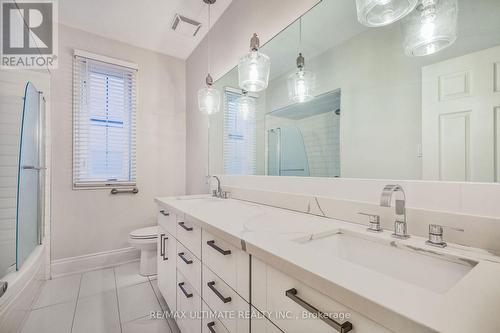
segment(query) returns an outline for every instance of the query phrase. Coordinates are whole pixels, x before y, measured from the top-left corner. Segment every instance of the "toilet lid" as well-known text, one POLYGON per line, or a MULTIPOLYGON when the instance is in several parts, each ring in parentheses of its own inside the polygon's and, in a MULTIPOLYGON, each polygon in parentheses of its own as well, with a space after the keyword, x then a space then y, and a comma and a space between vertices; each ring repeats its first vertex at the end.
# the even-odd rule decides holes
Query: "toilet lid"
POLYGON ((151 227, 141 228, 133 231, 130 233, 130 237, 133 238, 138 239, 138 238, 142 239, 146 239, 157 238, 158 228, 157 226, 153 226, 151 227))

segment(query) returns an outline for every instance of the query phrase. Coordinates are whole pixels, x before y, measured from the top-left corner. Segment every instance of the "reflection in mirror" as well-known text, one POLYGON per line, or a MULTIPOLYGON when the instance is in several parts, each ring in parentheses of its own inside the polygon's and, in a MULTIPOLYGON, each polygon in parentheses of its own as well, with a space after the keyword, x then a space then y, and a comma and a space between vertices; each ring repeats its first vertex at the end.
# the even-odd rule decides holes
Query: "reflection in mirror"
POLYGON ((401 20, 380 28, 371 28, 359 23, 355 1, 324 0, 260 48, 272 59, 268 88, 251 96, 255 103, 254 112, 238 113, 238 102, 243 92, 238 86, 238 74, 235 68, 213 84, 223 93, 222 113, 210 117, 209 170, 211 174, 244 174, 358 178, 498 182, 500 178, 500 36, 500 2, 496 0, 458 0, 420 1, 414 10, 401 20), (289 77, 298 71, 297 56, 300 52, 304 56, 306 69, 315 74, 315 87, 312 100, 301 103, 293 101, 289 86, 289 77))

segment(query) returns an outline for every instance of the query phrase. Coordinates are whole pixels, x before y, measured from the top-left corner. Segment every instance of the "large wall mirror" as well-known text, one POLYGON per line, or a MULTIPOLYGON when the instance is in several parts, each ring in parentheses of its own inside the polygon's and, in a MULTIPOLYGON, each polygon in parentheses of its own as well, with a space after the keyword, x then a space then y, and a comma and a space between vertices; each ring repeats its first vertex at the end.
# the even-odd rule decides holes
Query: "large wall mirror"
POLYGON ((268 88, 257 93, 244 93, 238 86, 238 71, 236 67, 213 84, 222 93, 221 112, 210 116, 209 143, 209 170, 211 174, 237 174, 392 179, 491 182, 500 182, 500 0, 420 0, 414 10, 403 19, 384 27, 368 27, 358 21, 355 0, 323 0, 261 48, 261 52, 269 56, 272 61, 268 88), (297 58, 300 52, 305 58, 305 70, 315 74, 314 82, 305 81, 310 85, 294 89, 312 89, 312 98, 298 100, 290 95, 289 79, 297 70, 297 58), (419 48, 419 41, 442 32, 446 35, 434 44, 419 48), (430 2, 437 6, 431 24, 426 20, 424 7, 430 2), (441 43, 451 42, 444 50, 441 43), (445 40, 455 34, 457 39, 445 40), (241 104, 242 96, 248 102, 241 104))

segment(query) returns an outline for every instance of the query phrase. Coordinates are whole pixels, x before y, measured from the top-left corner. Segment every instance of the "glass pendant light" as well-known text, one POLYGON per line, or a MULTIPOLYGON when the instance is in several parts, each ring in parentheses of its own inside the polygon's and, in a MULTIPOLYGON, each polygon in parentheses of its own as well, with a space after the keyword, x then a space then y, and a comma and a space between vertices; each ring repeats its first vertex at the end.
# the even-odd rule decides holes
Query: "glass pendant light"
POLYGON ((424 56, 433 54, 453 44, 457 38, 457 23, 458 7, 457 0, 422 0, 421 3, 413 13, 403 20, 402 27, 404 38, 404 43, 405 53, 409 56, 424 56))
POLYGON ((238 108, 239 116, 244 120, 248 120, 249 116, 255 113, 255 99, 251 97, 248 96, 248 92, 244 90, 242 91, 242 95, 238 100, 238 108))
POLYGON ((203 113, 209 115, 219 112, 220 108, 220 104, 221 96, 220 92, 216 89, 212 87, 213 83, 213 79, 210 74, 210 31, 211 25, 210 6, 216 2, 216 0, 204 0, 202 1, 208 5, 208 35, 207 48, 208 72, 206 79, 206 86, 198 91, 198 100, 199 110, 203 113))
POLYGON ((368 27, 378 27, 387 25, 399 20, 411 12, 417 6, 418 0, 356 0, 357 10, 357 14, 359 22, 368 27))
POLYGON ((221 96, 219 90, 212 87, 213 83, 213 79, 209 73, 206 78, 206 87, 199 90, 198 93, 198 98, 199 110, 203 113, 209 115, 219 112, 220 108, 220 104, 221 96))
MULTIPOLYGON (((294 102, 299 103, 305 102, 310 100, 314 98, 315 80, 315 74, 309 71, 304 71, 305 64, 305 60, 301 52, 296 61, 297 66, 297 70, 289 76, 288 81, 288 85, 289 99, 294 102)), ((302 41, 302 18, 300 18, 299 25, 299 44, 301 47, 302 41)))
POLYGON ((250 42, 250 52, 239 60, 238 67, 239 83, 239 87, 244 90, 251 92, 258 92, 267 88, 269 79, 270 67, 270 58, 266 55, 259 52, 260 42, 258 36, 255 32, 250 42))

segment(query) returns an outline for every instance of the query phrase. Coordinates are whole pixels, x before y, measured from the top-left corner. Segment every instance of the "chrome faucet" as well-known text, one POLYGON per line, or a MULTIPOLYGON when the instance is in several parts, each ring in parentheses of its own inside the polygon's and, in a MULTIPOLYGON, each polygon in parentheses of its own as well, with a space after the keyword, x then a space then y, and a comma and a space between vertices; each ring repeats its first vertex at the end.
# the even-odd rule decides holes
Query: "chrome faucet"
POLYGON ((212 191, 212 196, 214 197, 221 198, 222 196, 222 192, 220 179, 216 176, 215 175, 210 178, 215 178, 217 181, 217 189, 212 191))
POLYGON ((388 185, 384 187, 381 197, 380 205, 383 207, 391 207, 392 196, 395 192, 400 197, 395 200, 395 208, 396 212, 394 232, 392 235, 393 237, 401 239, 406 239, 410 237, 407 232, 406 203, 406 198, 404 190, 400 185, 388 185))

